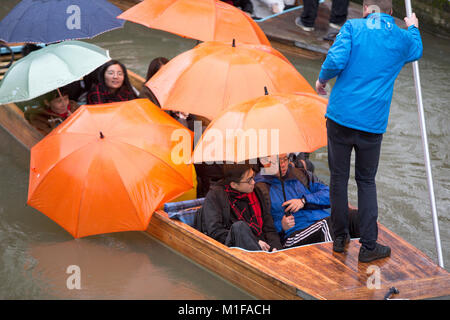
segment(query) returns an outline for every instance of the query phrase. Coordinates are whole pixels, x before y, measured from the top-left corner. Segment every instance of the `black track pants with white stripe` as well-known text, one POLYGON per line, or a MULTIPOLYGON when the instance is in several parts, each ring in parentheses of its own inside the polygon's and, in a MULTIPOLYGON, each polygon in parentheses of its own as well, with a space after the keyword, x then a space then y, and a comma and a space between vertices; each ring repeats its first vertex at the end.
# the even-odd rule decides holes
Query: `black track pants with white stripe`
MULTIPOLYGON (((332 241, 334 240, 333 230, 330 217, 320 220, 306 228, 295 233, 288 238, 286 240, 283 246, 286 248, 310 244, 321 242, 332 241)), ((351 238, 356 238, 360 237, 359 226, 359 215, 357 210, 349 210, 348 216, 349 222, 349 230, 351 238)))

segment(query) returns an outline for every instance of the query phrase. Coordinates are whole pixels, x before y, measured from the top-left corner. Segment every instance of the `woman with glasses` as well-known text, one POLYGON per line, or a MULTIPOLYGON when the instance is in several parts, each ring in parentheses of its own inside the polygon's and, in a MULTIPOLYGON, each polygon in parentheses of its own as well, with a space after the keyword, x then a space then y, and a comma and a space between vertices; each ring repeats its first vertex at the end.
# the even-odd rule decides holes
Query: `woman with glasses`
POLYGON ((136 98, 136 94, 134 92, 129 80, 126 67, 123 64, 116 60, 112 60, 101 66, 98 72, 98 83, 94 85, 88 93, 87 98, 87 104, 99 104, 124 101, 132 100, 136 98))
POLYGON ((255 183, 254 179, 255 173, 252 166, 248 164, 225 164, 223 168, 224 174, 224 178, 210 188, 204 202, 202 215, 203 223, 206 234, 218 241, 230 247, 240 247, 247 250, 256 250, 271 251, 282 247, 270 213, 270 208, 267 208, 261 200, 263 196, 254 189, 255 183))

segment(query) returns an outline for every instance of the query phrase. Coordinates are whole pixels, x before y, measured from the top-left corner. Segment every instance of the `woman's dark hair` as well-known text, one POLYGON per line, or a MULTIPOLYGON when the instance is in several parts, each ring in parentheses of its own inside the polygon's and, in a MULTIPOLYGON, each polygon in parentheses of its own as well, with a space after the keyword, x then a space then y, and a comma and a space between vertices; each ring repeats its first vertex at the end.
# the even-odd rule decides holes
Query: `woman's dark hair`
POLYGON ((169 61, 167 58, 163 57, 160 57, 153 59, 149 65, 146 77, 146 81, 147 81, 160 69, 162 65, 164 65, 169 61))
POLYGON ((45 101, 46 99, 49 104, 53 99, 60 97, 60 93, 61 95, 62 96, 69 95, 69 90, 68 86, 64 86, 57 89, 51 91, 39 97, 39 104, 42 106, 47 107, 45 103, 45 101), (59 89, 59 93, 58 91, 59 89))
POLYGON ((122 63, 117 60, 110 60, 100 67, 98 71, 98 82, 104 86, 106 87, 105 80, 105 73, 108 67, 112 65, 116 65, 116 64, 120 66, 124 74, 124 81, 120 89, 119 90, 123 89, 121 88, 126 88, 129 92, 134 93, 130 82, 128 76, 127 68, 122 63))
POLYGON ((223 181, 222 181, 224 185, 228 185, 232 182, 239 183, 242 179, 243 175, 250 169, 254 170, 254 169, 253 165, 245 163, 246 164, 224 164, 223 166, 223 170, 224 176, 223 181))
POLYGON ((100 69, 103 67, 101 66, 100 66, 90 73, 84 76, 83 79, 83 80, 85 84, 85 89, 86 91, 90 91, 94 86, 98 84, 99 79, 100 69))
POLYGON ((24 45, 21 52, 22 52, 23 57, 27 56, 30 53, 38 50, 42 48, 40 47, 35 44, 28 43, 24 45))

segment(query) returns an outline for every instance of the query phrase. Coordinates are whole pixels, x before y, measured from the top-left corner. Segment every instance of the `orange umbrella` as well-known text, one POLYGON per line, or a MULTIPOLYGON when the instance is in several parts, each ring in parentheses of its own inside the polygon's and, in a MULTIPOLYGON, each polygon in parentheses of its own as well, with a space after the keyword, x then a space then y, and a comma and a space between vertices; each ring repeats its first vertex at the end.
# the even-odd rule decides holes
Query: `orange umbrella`
POLYGON ((299 93, 297 94, 286 94, 266 95, 230 107, 215 118, 210 124, 201 137, 194 151, 193 157, 194 163, 205 162, 217 162, 226 161, 235 163, 250 159, 293 152, 310 152, 327 145, 327 138, 325 120, 325 115, 327 100, 314 94, 299 93))
POLYGON ((270 43, 262 30, 249 16, 239 9, 221 1, 213 0, 146 0, 134 6, 117 17, 123 19, 144 25, 148 27, 173 33, 184 37, 196 39, 202 41, 219 41, 230 42, 234 39, 245 43, 262 44, 270 46, 270 43))
POLYGON ((176 110, 199 115, 212 119, 222 110, 234 104, 264 95, 264 87, 267 87, 270 93, 281 93, 304 92, 315 94, 314 89, 291 64, 277 55, 245 45, 234 46, 219 42, 208 42, 200 45, 175 57, 160 69, 146 84, 156 96, 164 109, 176 110))
POLYGON ((172 150, 177 143, 171 137, 175 130, 181 130, 192 139, 192 133, 145 98, 130 101, 91 106, 82 106, 62 124, 31 149, 30 176, 27 203, 42 212, 60 225, 76 238, 103 233, 146 229, 153 212, 164 203, 180 195, 192 187, 192 167, 172 157, 172 150))

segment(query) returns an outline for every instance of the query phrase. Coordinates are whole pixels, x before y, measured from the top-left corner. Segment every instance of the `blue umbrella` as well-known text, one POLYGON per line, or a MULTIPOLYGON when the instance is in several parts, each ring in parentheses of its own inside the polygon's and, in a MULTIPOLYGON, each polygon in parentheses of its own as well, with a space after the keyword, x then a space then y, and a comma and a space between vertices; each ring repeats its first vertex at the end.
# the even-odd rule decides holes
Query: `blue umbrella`
POLYGON ((0 23, 0 38, 8 43, 16 42, 39 43, 52 43, 67 40, 71 40, 91 38, 101 33, 114 29, 122 27, 125 21, 116 18, 122 11, 118 8, 105 0, 22 0, 0 23))

